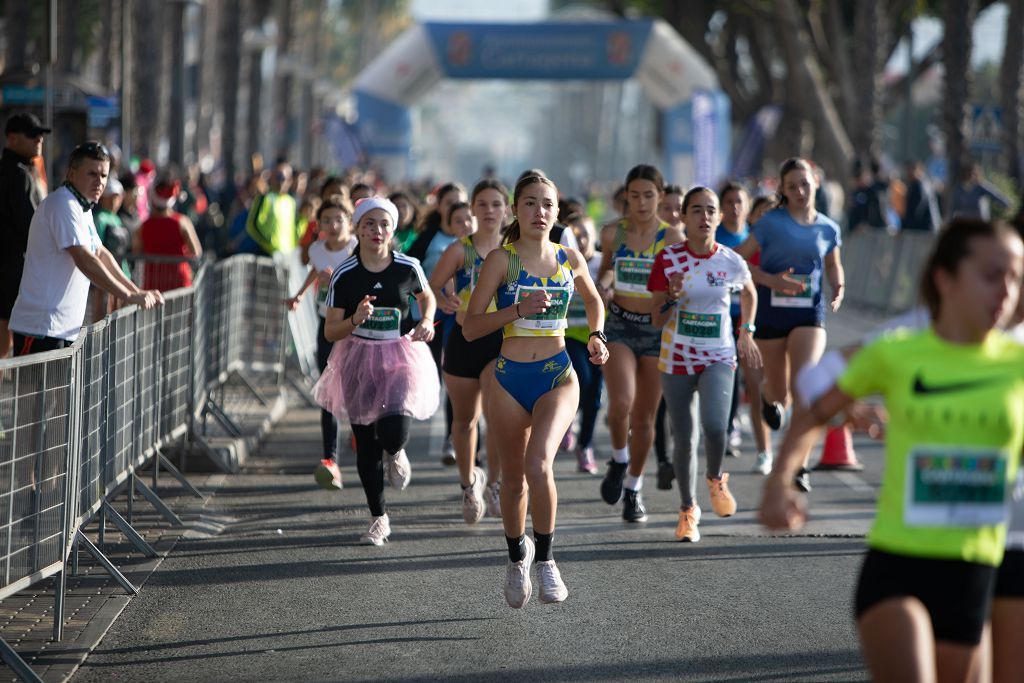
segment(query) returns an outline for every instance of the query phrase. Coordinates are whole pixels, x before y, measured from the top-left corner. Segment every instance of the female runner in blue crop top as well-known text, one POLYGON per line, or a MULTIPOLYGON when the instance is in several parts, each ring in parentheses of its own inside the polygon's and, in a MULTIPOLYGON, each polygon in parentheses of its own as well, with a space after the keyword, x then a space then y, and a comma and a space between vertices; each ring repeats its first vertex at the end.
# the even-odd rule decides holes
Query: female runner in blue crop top
POLYGON ((494 423, 502 468, 501 509, 509 556, 504 592, 507 603, 514 608, 524 607, 531 595, 530 565, 537 559, 541 603, 562 602, 568 593, 550 553, 558 499, 551 465, 563 436, 573 421, 579 398, 579 387, 565 348, 566 312, 575 286, 583 297, 591 333, 588 345, 591 363, 603 364, 609 355, 603 339, 604 309, 581 253, 551 242, 548 237, 558 213, 557 189, 549 179, 530 175, 517 183, 513 194, 514 221, 508 231, 508 244, 488 254, 471 296, 462 331, 470 342, 502 328, 505 336, 495 370, 496 384, 489 397, 489 414, 502 417, 494 423), (535 543, 525 536, 528 485, 535 543), (486 313, 492 300, 498 310, 486 313))

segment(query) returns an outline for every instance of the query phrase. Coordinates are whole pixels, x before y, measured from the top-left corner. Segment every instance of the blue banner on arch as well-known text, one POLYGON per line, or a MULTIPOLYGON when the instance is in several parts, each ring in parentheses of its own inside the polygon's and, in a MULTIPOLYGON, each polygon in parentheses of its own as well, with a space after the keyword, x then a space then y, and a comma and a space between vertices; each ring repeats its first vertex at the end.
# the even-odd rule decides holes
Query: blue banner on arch
POLYGON ((636 70, 651 32, 652 21, 627 21, 612 23, 591 23, 553 22, 534 24, 470 24, 428 23, 424 25, 436 51, 437 58, 447 77, 459 79, 550 79, 613 80, 630 78, 636 70))

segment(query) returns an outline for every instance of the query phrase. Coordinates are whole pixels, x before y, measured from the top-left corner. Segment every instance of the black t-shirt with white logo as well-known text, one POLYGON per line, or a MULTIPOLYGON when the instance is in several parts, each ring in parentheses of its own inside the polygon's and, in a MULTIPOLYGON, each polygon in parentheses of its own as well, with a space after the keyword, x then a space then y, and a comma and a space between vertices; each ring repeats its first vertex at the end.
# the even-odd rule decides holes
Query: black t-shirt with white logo
POLYGON ((363 298, 368 295, 376 297, 372 303, 376 310, 373 318, 355 331, 360 336, 377 339, 389 338, 389 332, 407 333, 415 326, 410 317, 410 298, 426 290, 428 282, 418 260, 400 253, 394 253, 391 264, 381 272, 371 272, 364 267, 357 252, 338 266, 332 277, 326 302, 326 307, 343 309, 348 317, 355 312, 363 298), (399 330, 392 329, 397 323, 399 330))

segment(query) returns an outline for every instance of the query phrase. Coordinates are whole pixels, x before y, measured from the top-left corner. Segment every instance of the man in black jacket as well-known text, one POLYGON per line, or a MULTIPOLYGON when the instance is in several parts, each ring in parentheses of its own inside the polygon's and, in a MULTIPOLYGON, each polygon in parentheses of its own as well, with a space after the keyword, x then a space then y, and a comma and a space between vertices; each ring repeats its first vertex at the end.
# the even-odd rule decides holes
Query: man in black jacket
POLYGON ((6 144, 0 157, 0 239, 0 358, 6 357, 11 348, 11 334, 8 323, 18 292, 22 274, 30 224, 35 211, 44 195, 34 161, 41 153, 44 134, 50 133, 51 129, 44 127, 37 117, 28 113, 17 113, 8 118, 5 126, 6 144))

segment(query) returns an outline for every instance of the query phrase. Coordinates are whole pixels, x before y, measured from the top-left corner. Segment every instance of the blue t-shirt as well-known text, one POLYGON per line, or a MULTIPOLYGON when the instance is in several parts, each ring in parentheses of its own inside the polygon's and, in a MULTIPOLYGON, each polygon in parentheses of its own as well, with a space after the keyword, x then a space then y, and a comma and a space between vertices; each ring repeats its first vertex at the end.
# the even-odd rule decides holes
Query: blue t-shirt
POLYGON ((438 231, 428 246, 422 263, 423 269, 429 279, 431 275, 444 251, 453 243, 457 241, 457 237, 447 234, 442 231, 438 231))
POLYGON ((738 233, 734 233, 727 229, 724 225, 720 224, 717 229, 715 239, 718 243, 735 250, 738 247, 746 240, 749 234, 749 227, 745 223, 738 233))
MULTIPOLYGON (((749 235, 750 227, 745 223, 738 232, 734 233, 729 230, 722 224, 719 225, 716 232, 716 242, 734 250, 746 241, 749 235)), ((739 319, 741 315, 741 307, 739 293, 735 291, 731 294, 730 312, 730 316, 735 319, 739 319)))
POLYGON ((796 296, 786 296, 759 285, 757 325, 787 328, 799 325, 823 323, 825 313, 822 291, 825 255, 841 245, 840 228, 835 222, 820 213, 811 225, 803 225, 795 221, 784 206, 767 213, 750 229, 760 248, 760 266, 767 274, 776 274, 792 268, 794 278, 802 280, 807 287, 803 294, 796 296))

